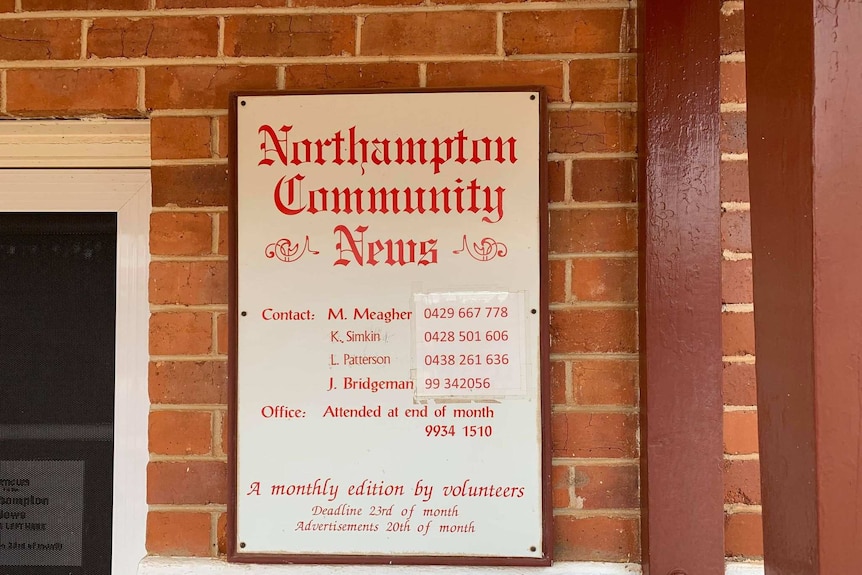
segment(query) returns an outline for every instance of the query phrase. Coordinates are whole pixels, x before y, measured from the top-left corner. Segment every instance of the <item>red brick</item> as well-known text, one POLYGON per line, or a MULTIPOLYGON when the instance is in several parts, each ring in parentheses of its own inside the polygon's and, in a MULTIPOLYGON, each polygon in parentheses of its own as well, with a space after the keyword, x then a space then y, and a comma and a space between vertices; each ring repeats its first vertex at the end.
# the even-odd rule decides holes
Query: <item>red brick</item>
POLYGON ((191 505, 216 504, 224 504, 227 500, 227 464, 217 461, 182 461, 178 462, 149 462, 147 469, 147 504, 187 504, 191 505))
POLYGON ((747 253, 751 252, 751 220, 749 211, 727 211, 721 214, 721 237, 722 249, 747 253))
POLYGON ((151 120, 151 155, 153 159, 172 159, 207 158, 211 156, 210 146, 212 137, 211 132, 211 117, 156 117, 151 120))
POLYGON ((212 321, 210 313, 200 312, 185 312, 169 313, 162 312, 152 314, 150 318, 150 337, 149 350, 152 355, 201 355, 210 353, 212 346, 212 321))
POLYGON ((471 87, 536 85, 545 87, 547 99, 551 101, 561 101, 563 96, 562 92, 563 78, 563 63, 554 61, 506 61, 502 62, 463 62, 429 63, 427 67, 427 87, 471 87))
POLYGON ((164 455, 204 455, 212 453, 212 414, 208 412, 182 411, 157 411, 149 413, 149 453, 164 455))
POLYGON ((0 0, 0 12, 13 12, 15 8, 15 0, 0 0))
POLYGON ((218 219, 219 238, 218 247, 218 253, 222 255, 228 255, 229 249, 230 228, 229 223, 229 214, 225 212, 219 214, 218 219))
POLYGON ((748 161, 722 161, 720 164, 720 194, 722 202, 749 202, 748 161))
POLYGON ((229 132, 230 134, 229 119, 227 116, 218 116, 218 148, 217 153, 220 158, 227 158, 229 155, 229 132))
POLYGON ((763 557, 763 539, 762 516, 757 513, 736 513, 725 516, 725 550, 727 556, 750 559, 758 559, 763 557))
POLYGON ((174 212, 157 212, 150 215, 150 253, 160 255, 202 255, 212 253, 212 215, 204 213, 174 212))
POLYGON ((565 163, 551 161, 547 163, 548 185, 548 194, 550 202, 561 202, 565 201, 565 163))
POLYGON ((752 260, 723 260, 721 264, 722 282, 722 303, 753 303, 753 291, 752 260))
POLYGON ((566 362, 556 361, 552 361, 550 367, 550 377, 551 399, 552 403, 556 405, 561 405, 567 403, 566 394, 566 362))
POLYGON ((553 507, 556 509, 566 508, 570 506, 570 489, 572 482, 570 478, 571 468, 566 465, 554 465, 552 468, 551 480, 552 484, 552 493, 553 507))
POLYGON ((66 10, 147 10, 149 7, 149 0, 22 0, 22 10, 27 11, 66 10))
POLYGON ((566 290, 566 266, 567 262, 564 260, 552 260, 548 262, 549 270, 549 280, 548 295, 550 303, 563 303, 569 300, 566 290))
POLYGON ((218 20, 214 17, 182 18, 146 18, 140 19, 118 18, 96 18, 88 32, 87 51, 89 56, 100 58, 118 57, 129 58, 149 57, 154 58, 209 56, 216 56, 218 52, 218 20))
POLYGON ((577 258, 572 261, 572 299, 576 301, 629 302, 636 302, 638 286, 637 281, 638 267, 636 258, 577 258))
POLYGON ((151 168, 153 206, 157 207, 174 206, 178 207, 227 206, 229 194, 229 183, 227 166, 221 165, 192 165, 190 166, 155 166, 151 168))
POLYGON ((197 109, 228 108, 228 96, 231 91, 275 89, 276 85, 276 67, 250 66, 252 67, 179 66, 171 67, 162 66, 146 68, 146 104, 149 109, 165 109, 176 108, 197 109))
POLYGON ((550 212, 550 234, 549 249, 551 253, 627 252, 637 250, 637 209, 606 208, 603 209, 554 210, 550 212))
POLYGON ((496 19, 494 13, 457 11, 453 12, 431 12, 384 14, 380 13, 367 15, 362 28, 361 53, 364 56, 374 56, 466 54, 494 54, 496 50, 496 19))
POLYGON ((724 413, 723 435, 724 439, 724 451, 728 454, 752 454, 758 452, 758 436, 757 411, 731 411, 724 413))
POLYGON ((291 15, 229 16, 225 19, 224 48, 226 56, 245 57, 274 56, 291 57, 339 55, 352 55, 355 47, 355 16, 339 15, 319 14, 321 15, 291 15))
POLYGON ((745 48, 744 37, 744 11, 741 9, 726 13, 722 12, 720 26, 720 51, 722 55, 738 52, 743 52, 745 48))
POLYGON ((0 20, 0 50, 3 60, 50 60, 79 59, 80 53, 81 21, 73 19, 54 20, 42 19, 34 20, 0 20))
POLYGON ((377 88, 410 88, 419 86, 419 74, 417 64, 390 62, 386 63, 348 64, 292 65, 285 68, 285 85, 287 89, 354 89, 377 88))
POLYGON ((156 0, 156 8, 223 8, 246 7, 285 7, 285 0, 156 0))
POLYGON ((756 376, 755 364, 729 363, 724 363, 723 368, 723 395, 725 405, 748 406, 753 406, 757 404, 756 376))
POLYGON ((503 18, 504 48, 506 55, 525 54, 592 53, 609 53, 628 52, 634 45, 634 12, 620 9, 526 12, 506 13, 503 18))
POLYGON ((574 201, 636 202, 637 197, 636 181, 637 165, 635 159, 608 159, 606 160, 577 160, 572 163, 572 195, 574 201))
POLYGON ((136 69, 37 69, 11 70, 7 71, 7 112, 25 115, 69 115, 97 113, 112 116, 137 114, 137 102, 138 82, 136 69))
POLYGON ((578 498, 578 507, 585 509, 632 509, 639 508, 639 468, 635 465, 605 465, 597 466, 577 465, 575 469, 574 485, 576 498, 578 498))
POLYGON ((575 403, 579 405, 608 405, 633 406, 637 404, 638 390, 638 360, 574 360, 572 364, 574 396, 575 403))
POLYGON ((742 355, 755 355, 755 338, 754 317, 754 313, 722 313, 722 329, 723 355, 727 356, 742 355))
POLYGON ((603 309, 599 310, 581 309, 552 310, 550 321, 551 351, 555 353, 577 352, 586 353, 612 353, 616 352, 631 353, 637 351, 637 324, 635 311, 628 309, 603 309))
POLYGON ((573 60, 570 64, 570 99, 574 102, 637 102, 637 96, 636 59, 593 59, 573 60))
POLYGON ((759 460, 726 460, 724 464, 724 487, 725 491, 724 502, 730 504, 762 505, 759 460))
POLYGON ((217 350, 219 354, 227 354, 229 347, 229 334, 228 315, 224 313, 217 314, 217 350))
POLYGON ((637 416, 633 414, 607 413, 557 412, 552 415, 552 451, 554 457, 632 458, 637 456, 637 435, 638 423, 637 416))
POLYGON ((721 114, 720 133, 720 150, 724 153, 734 153, 739 154, 747 152, 747 137, 746 112, 736 111, 738 112, 725 112, 721 114))
POLYGON ((150 302, 156 304, 198 305, 203 304, 227 304, 228 280, 227 262, 195 261, 171 262, 159 261, 150 263, 150 302))
POLYGON ((146 537, 146 548, 149 554, 167 556, 189 556, 206 557, 210 555, 211 525, 211 518, 209 513, 185 512, 180 511, 172 512, 162 512, 150 511, 147 516, 146 537))
POLYGON ((607 153, 634 152, 636 148, 636 123, 634 113, 615 110, 572 110, 570 111, 555 111, 550 113, 550 151, 560 153, 607 153))
POLYGON ((567 516, 555 516, 554 521, 554 558, 559 561, 596 561, 619 562, 636 562, 640 560, 639 534, 639 522, 637 518, 592 517, 582 518, 567 516))
POLYGON ((223 361, 156 361, 149 364, 149 393, 150 401, 155 404, 227 404, 227 364, 223 361))
POLYGON ((746 87, 745 62, 722 62, 720 65, 720 94, 721 102, 733 102, 738 103, 746 101, 746 87))

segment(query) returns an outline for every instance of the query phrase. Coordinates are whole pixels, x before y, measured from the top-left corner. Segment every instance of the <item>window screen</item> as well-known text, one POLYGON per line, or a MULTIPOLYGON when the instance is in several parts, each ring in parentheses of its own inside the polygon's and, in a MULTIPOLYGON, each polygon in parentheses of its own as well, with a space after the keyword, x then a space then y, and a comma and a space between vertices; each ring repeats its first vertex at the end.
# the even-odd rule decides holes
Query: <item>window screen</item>
POLYGON ((110 573, 111 552, 116 282, 116 215, 99 213, 1 213, 0 218, 0 574, 97 575, 110 573))

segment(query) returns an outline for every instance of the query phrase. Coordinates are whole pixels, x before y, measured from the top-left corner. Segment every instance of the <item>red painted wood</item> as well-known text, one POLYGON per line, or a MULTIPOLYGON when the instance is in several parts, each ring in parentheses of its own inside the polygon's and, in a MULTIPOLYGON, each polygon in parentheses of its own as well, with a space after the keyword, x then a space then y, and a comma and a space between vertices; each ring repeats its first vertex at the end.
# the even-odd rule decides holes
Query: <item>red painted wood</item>
POLYGON ((746 6, 747 73, 757 367, 766 572, 771 575, 862 573, 862 355, 862 301, 857 290, 862 271, 862 198, 859 188, 862 177, 862 115, 858 114, 862 100, 862 7, 855 2, 765 1, 746 6))
POLYGON ((647 0, 639 4, 640 56, 639 114, 640 118, 640 339, 641 345, 642 549, 645 575, 719 575, 724 573, 724 544, 722 450, 721 345, 719 153, 719 28, 720 6, 717 1, 693 0, 672 3, 647 0))

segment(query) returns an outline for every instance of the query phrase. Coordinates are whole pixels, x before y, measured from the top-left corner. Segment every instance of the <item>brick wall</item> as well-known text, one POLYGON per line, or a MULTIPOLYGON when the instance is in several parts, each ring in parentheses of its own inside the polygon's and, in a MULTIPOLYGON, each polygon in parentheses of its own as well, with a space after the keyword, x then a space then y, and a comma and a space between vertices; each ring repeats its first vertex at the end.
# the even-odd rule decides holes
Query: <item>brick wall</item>
POLYGON ((721 103, 722 116, 720 145, 722 154, 720 179, 722 208, 721 229, 723 255, 722 276, 724 385, 725 510, 726 552, 728 556, 744 558, 759 558, 763 555, 754 355, 754 334, 751 243, 747 161, 745 89, 744 15, 742 2, 725 1, 721 9, 721 103))
POLYGON ((550 101, 550 185, 554 495, 557 559, 637 561, 639 556, 637 405, 635 121, 634 12, 628 3, 611 0, 501 3, 406 0, 258 0, 0 0, 0 114, 4 118, 107 116, 152 118, 153 198, 151 229, 149 390, 151 403, 149 444, 147 548, 151 554, 213 556, 223 553, 227 480, 226 445, 227 235, 227 94, 232 90, 444 87, 442 86, 545 85, 550 101))

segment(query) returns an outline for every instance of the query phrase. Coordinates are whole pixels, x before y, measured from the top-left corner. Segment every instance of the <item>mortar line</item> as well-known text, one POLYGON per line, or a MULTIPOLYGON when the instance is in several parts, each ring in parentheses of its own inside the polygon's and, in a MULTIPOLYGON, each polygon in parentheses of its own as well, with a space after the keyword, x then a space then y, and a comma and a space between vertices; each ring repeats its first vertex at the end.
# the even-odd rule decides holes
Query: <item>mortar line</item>
MULTIPOLYGON (((564 183, 563 181, 564 189, 564 195, 563 199, 564 203, 569 203, 573 201, 573 164, 570 158, 563 161, 564 175, 564 183)), ((555 202, 549 202, 550 205, 555 202)))
POLYGON ((354 53, 357 57, 361 55, 361 43, 362 29, 364 22, 364 15, 357 15, 354 21, 355 30, 354 53))
POLYGON ((219 223, 220 215, 211 213, 210 215, 211 221, 211 250, 213 255, 218 255, 218 247, 220 239, 220 228, 219 223))
MULTIPOLYGON (((361 5, 338 7, 314 6, 196 8, 158 8, 154 6, 147 10, 78 10, 34 11, 26 13, 28 19, 99 18, 155 18, 239 16, 281 16, 323 14, 340 14, 349 15, 362 14, 413 13, 484 12, 579 12, 595 10, 626 10, 632 7, 630 2, 552 2, 524 3, 452 4, 427 4, 400 6, 396 5, 388 6, 361 5)), ((19 18, 22 12, 20 0, 16 0, 16 12, 0 14, 0 20, 10 20, 19 18)))
POLYGON ((571 67, 571 60, 566 60, 561 63, 562 67, 562 81, 563 101, 567 103, 571 103, 571 75, 570 71, 571 67))
POLYGON ((638 258, 638 252, 579 252, 577 253, 561 253, 549 254, 548 259, 551 260, 578 259, 607 258, 607 259, 624 258, 638 258))
POLYGON ((149 360, 151 363, 166 362, 173 362, 177 363, 190 362, 201 363, 199 362, 220 361, 227 361, 227 355, 219 355, 215 354, 203 355, 176 355, 164 354, 162 355, 150 355, 149 360))
POLYGON ((217 54, 220 58, 225 56, 224 50, 225 42, 225 26, 226 22, 224 16, 219 16, 217 19, 218 24, 217 39, 217 54))
POLYGON ((495 41, 496 53, 498 56, 505 57, 504 40, 504 15, 502 11, 496 13, 495 23, 496 27, 495 34, 495 41))
POLYGON ((88 19, 82 19, 81 22, 80 53, 80 59, 85 61, 88 57, 87 53, 88 49, 88 31, 94 20, 88 19))
POLYGON ((228 158, 222 158, 218 157, 214 158, 196 158, 174 159, 160 159, 151 161, 151 166, 187 166, 210 165, 228 165, 228 158))
MULTIPOLYGON (((138 82, 137 99, 136 105, 139 112, 146 115, 146 76, 144 67, 140 67, 136 69, 136 73, 138 82)), ((153 165, 153 161, 151 159, 151 165, 153 165)))
MULTIPOLYGON (((495 54, 458 55, 447 54, 388 56, 344 56, 340 55, 284 57, 280 56, 212 56, 168 58, 164 57, 150 57, 128 58, 117 57, 88 59, 54 60, 47 63, 43 60, 0 60, 4 67, 22 69, 47 68, 62 69, 77 68, 119 68, 142 67, 205 66, 219 67, 224 66, 251 66, 308 65, 345 64, 353 65, 397 62, 402 63, 489 63, 511 61, 552 61, 590 59, 601 59, 594 54, 542 54, 518 55, 502 57, 495 54)), ((636 102, 610 103, 585 103, 581 105, 602 106, 636 111, 636 102)), ((615 54, 608 54, 604 58, 620 58, 615 54)))
POLYGON ((7 113, 7 94, 8 88, 7 75, 7 71, 4 69, 0 69, 0 113, 7 113))
POLYGON ((427 63, 420 63, 417 65, 418 83, 419 87, 427 87, 427 63))

